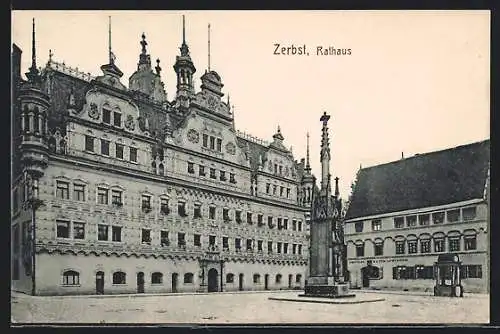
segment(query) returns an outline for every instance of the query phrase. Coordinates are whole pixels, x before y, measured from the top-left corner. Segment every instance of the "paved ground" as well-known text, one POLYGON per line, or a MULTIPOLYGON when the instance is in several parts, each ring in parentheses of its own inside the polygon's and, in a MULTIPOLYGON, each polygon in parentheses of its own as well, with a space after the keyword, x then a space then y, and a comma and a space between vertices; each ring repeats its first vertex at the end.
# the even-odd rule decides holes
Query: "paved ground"
POLYGON ((485 324, 489 322, 489 295, 467 295, 463 298, 436 297, 411 294, 401 294, 378 292, 366 292, 354 291, 358 295, 384 299, 384 301, 356 304, 329 304, 292 302, 269 300, 268 297, 296 297, 301 291, 288 292, 197 294, 183 294, 156 296, 95 296, 35 297, 13 292, 11 303, 12 323, 33 323, 181 323, 209 324, 276 323, 358 323, 435 323, 454 324, 465 323, 485 324))

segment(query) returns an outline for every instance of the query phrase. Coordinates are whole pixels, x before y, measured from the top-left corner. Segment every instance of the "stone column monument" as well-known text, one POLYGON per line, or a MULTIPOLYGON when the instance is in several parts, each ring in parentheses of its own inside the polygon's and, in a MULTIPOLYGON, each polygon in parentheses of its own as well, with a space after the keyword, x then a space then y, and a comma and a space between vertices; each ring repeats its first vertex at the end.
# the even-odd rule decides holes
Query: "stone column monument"
POLYGON ((355 297, 349 291, 346 263, 346 248, 344 243, 343 230, 341 219, 341 202, 338 189, 338 178, 335 178, 335 192, 333 196, 331 190, 329 166, 330 162, 330 152, 327 123, 330 117, 325 111, 320 120, 323 124, 322 129, 321 152, 320 156, 322 169, 321 178, 321 189, 314 191, 311 209, 310 234, 310 258, 309 265, 310 273, 305 285, 305 294, 299 296, 310 297, 327 297, 331 298, 346 297, 355 297))

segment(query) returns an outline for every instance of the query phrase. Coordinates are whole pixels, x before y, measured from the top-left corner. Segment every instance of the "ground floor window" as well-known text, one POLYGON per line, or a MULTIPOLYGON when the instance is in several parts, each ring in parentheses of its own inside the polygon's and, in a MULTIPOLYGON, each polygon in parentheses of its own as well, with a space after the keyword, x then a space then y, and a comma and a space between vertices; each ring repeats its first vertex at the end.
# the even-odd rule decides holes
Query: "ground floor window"
POLYGON ((191 273, 186 273, 184 276, 184 283, 187 284, 192 284, 193 282, 194 275, 191 273))
POLYGON ((415 266, 415 279, 433 279, 434 272, 433 270, 433 266, 430 266, 419 265, 415 266))
POLYGON ((280 284, 282 279, 282 275, 281 274, 277 274, 276 277, 275 281, 276 281, 277 284, 280 284))
POLYGON ((230 273, 226 275, 226 283, 234 283, 234 274, 230 273))
POLYGON ((296 283, 301 283, 301 274, 297 274, 296 277, 296 283))
POLYGON ((71 270, 70 270, 63 272, 63 285, 78 285, 80 284, 79 279, 79 273, 75 271, 71 270))
POLYGON ((113 273, 113 284, 126 284, 126 274, 123 272, 120 271, 118 272, 113 273))
POLYGON ((433 279, 433 266, 415 265, 417 266, 401 266, 393 267, 393 279, 399 280, 402 279, 433 279))
POLYGON ((253 277, 253 282, 256 284, 260 283, 260 275, 258 274, 254 274, 253 277))
POLYGON ((154 272, 156 273, 152 273, 151 278, 151 283, 154 284, 162 284, 163 282, 163 274, 159 272, 154 272))
POLYGON ((480 265, 462 265, 461 268, 461 278, 467 279, 468 278, 482 278, 482 266, 480 265))

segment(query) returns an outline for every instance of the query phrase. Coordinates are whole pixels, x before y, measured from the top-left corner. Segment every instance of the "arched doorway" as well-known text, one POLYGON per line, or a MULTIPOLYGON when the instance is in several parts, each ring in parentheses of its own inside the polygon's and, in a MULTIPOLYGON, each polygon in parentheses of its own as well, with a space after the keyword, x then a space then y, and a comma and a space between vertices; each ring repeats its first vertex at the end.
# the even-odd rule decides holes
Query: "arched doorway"
POLYGON ((269 281, 269 274, 265 274, 264 279, 264 289, 267 290, 269 289, 268 285, 269 281))
POLYGON ((208 275, 208 292, 215 292, 219 291, 218 286, 218 273, 216 269, 213 268, 209 270, 208 275))
POLYGON ((288 276, 288 288, 291 289, 292 287, 292 282, 293 276, 294 275, 290 274, 288 276))
POLYGON ((138 274, 137 272, 137 293, 144 293, 144 285, 145 281, 144 278, 144 274, 143 272, 139 272, 138 274))
POLYGON ((172 287, 172 291, 173 293, 177 292, 178 276, 178 274, 177 273, 173 273, 172 276, 172 284, 171 282, 172 287))
POLYGON ((362 286, 363 288, 367 288, 369 287, 370 271, 368 267, 364 267, 362 268, 361 269, 362 282, 362 286))
POLYGON ((100 271, 99 270, 96 274, 96 294, 104 294, 104 272, 100 271))
POLYGON ((243 291, 244 289, 244 274, 240 273, 239 276, 239 291, 243 291))

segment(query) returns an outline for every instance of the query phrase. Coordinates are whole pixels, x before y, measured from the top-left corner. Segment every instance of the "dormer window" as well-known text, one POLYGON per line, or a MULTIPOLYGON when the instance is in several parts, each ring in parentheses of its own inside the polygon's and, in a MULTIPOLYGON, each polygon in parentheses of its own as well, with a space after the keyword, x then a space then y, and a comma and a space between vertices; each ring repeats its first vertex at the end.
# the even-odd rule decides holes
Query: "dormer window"
POLYGON ((111 124, 111 110, 107 109, 108 108, 103 108, 103 123, 107 124, 111 124))

